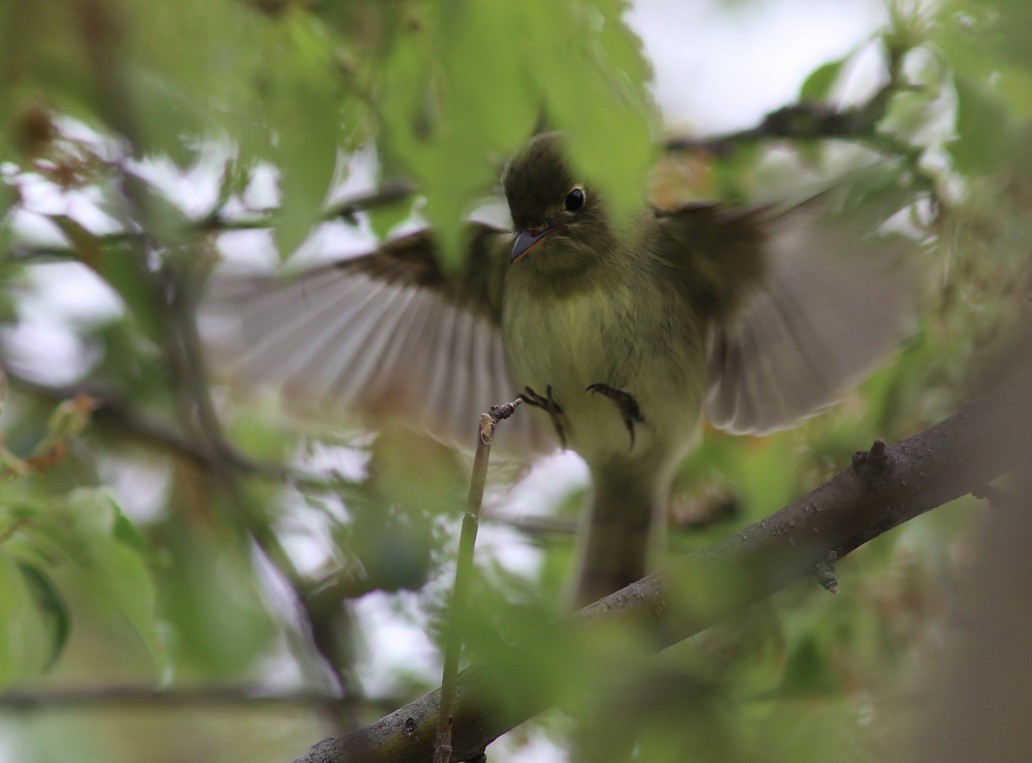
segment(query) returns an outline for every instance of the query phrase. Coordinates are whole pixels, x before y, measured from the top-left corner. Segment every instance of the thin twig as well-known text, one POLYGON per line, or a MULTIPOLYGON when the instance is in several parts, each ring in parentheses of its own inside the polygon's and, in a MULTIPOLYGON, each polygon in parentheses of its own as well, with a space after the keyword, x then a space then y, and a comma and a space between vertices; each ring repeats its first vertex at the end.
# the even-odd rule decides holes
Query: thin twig
MULTIPOLYGON (((325 222, 340 220, 352 225, 357 223, 357 214, 379 207, 394 204, 413 196, 416 192, 416 186, 405 182, 388 182, 372 191, 350 197, 324 211, 320 218, 325 222)), ((249 217, 227 218, 217 211, 196 222, 195 229, 200 232, 217 233, 242 230, 265 229, 274 227, 277 221, 278 210, 273 208, 260 210, 256 215, 249 217)))
POLYGON ((874 129, 883 111, 879 108, 874 108, 872 104, 881 105, 877 100, 853 109, 837 110, 824 103, 801 103, 783 107, 765 115, 761 122, 749 128, 727 134, 697 138, 683 136, 666 139, 663 147, 668 151, 703 150, 718 154, 728 153, 734 146, 768 140, 790 139, 797 140, 830 139, 836 138, 868 141, 875 137, 874 129))
POLYGON ((437 731, 434 752, 434 763, 449 763, 452 752, 451 740, 453 707, 463 640, 463 626, 469 587, 474 572, 473 559, 494 431, 499 422, 510 417, 522 401, 518 398, 512 402, 490 408, 489 412, 482 414, 477 433, 477 439, 466 509, 461 528, 459 550, 446 641, 437 731))
MULTIPOLYGON (((416 193, 416 186, 402 182, 391 182, 375 190, 350 197, 325 210, 320 218, 323 222, 342 221, 352 225, 357 224, 357 214, 403 201, 416 193)), ((187 229, 202 234, 215 234, 239 231, 272 229, 277 225, 278 209, 262 209, 251 216, 227 217, 219 209, 190 224, 187 229)), ((74 247, 63 244, 37 244, 19 242, 11 245, 12 259, 25 263, 42 263, 66 261, 74 258, 74 247)), ((126 244, 152 243, 150 234, 145 231, 128 229, 98 234, 94 237, 98 244, 105 246, 116 246, 126 244)))

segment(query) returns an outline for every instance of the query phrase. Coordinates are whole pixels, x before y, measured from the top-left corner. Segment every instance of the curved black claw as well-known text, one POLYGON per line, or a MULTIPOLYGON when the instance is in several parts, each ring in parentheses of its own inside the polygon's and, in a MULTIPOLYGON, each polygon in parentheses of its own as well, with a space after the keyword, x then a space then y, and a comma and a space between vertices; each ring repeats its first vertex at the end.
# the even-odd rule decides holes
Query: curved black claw
POLYGON ((528 405, 541 408, 549 414, 558 439, 560 443, 561 448, 566 449, 566 443, 565 430, 562 419, 563 415, 563 409, 554 399, 551 385, 547 385, 546 390, 546 396, 542 396, 530 387, 525 387, 523 392, 517 396, 528 405))
POLYGON ((628 431, 630 439, 629 451, 633 450, 635 443, 635 424, 646 422, 641 413, 637 402, 631 394, 602 383, 597 383, 588 386, 585 391, 604 395, 615 403, 622 416, 624 424, 628 431))

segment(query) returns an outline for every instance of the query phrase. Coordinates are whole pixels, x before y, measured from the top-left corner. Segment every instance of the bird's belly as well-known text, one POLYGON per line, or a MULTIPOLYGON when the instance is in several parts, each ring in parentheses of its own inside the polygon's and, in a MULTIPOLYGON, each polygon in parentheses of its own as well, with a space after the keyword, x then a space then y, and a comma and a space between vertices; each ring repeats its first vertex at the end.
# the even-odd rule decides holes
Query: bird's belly
POLYGON ((610 462, 643 459, 679 460, 688 449, 697 428, 703 388, 701 346, 698 331, 687 316, 672 315, 654 305, 645 304, 628 289, 623 300, 613 295, 584 294, 555 299, 535 299, 530 307, 505 316, 506 345, 513 379, 520 391, 528 388, 539 396, 550 399, 560 410, 558 417, 539 407, 534 413, 547 428, 561 428, 560 438, 594 467, 610 462), (618 395, 588 389, 594 385, 601 385, 630 397, 617 401, 618 395), (641 420, 632 418, 632 403, 641 420))

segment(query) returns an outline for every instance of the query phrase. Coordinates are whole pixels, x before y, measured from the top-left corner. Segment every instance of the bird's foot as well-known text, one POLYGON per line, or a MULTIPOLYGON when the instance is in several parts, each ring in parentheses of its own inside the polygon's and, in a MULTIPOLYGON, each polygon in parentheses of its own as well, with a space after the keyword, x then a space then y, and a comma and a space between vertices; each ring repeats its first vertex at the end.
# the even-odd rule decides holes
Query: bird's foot
POLYGON ((546 390, 546 396, 542 396, 530 387, 525 387, 523 392, 517 396, 528 405, 543 409, 550 417, 561 447, 565 450, 566 446, 565 428, 563 422, 563 409, 554 399, 551 385, 547 385, 546 390))
POLYGON ((635 425, 645 422, 635 398, 629 393, 601 383, 596 383, 587 387, 585 391, 604 395, 614 402, 621 414, 625 426, 629 434, 630 440, 629 451, 633 450, 635 442, 635 425))

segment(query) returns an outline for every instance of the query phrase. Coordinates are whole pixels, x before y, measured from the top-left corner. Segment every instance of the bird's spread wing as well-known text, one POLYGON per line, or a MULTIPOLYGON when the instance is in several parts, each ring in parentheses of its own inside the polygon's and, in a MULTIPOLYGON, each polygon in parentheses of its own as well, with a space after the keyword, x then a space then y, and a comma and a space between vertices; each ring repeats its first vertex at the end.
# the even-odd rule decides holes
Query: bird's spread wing
POLYGON ((871 237, 871 221, 861 214, 834 216, 827 213, 825 200, 820 197, 779 215, 764 209, 726 212, 714 207, 692 207, 659 218, 667 243, 666 257, 676 261, 693 285, 688 287, 708 324, 706 414, 715 426, 736 433, 759 433, 781 428, 832 403, 843 388, 858 380, 902 334, 910 312, 913 288, 900 256, 912 243, 902 237, 871 237))
MULTIPOLYGON (((512 240, 508 233, 486 226, 473 224, 469 232, 469 257, 464 273, 452 277, 439 266, 432 237, 426 230, 388 243, 369 254, 324 265, 293 275, 223 279, 215 284, 205 312, 211 319, 210 355, 216 368, 239 380, 281 384, 287 407, 304 415, 339 420, 345 414, 357 414, 363 422, 375 425, 392 419, 449 444, 470 448, 481 413, 493 404, 509 401, 515 396, 504 356, 499 329, 502 278, 512 240)), ((498 445, 509 452, 524 453, 548 449, 548 441, 526 416, 517 416, 499 431, 498 445)))

